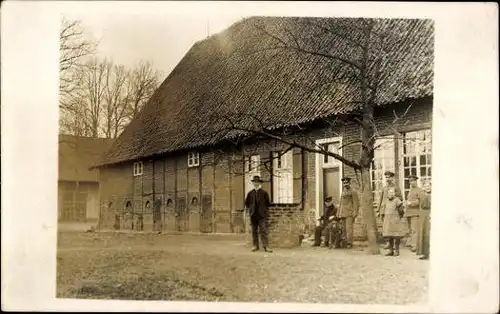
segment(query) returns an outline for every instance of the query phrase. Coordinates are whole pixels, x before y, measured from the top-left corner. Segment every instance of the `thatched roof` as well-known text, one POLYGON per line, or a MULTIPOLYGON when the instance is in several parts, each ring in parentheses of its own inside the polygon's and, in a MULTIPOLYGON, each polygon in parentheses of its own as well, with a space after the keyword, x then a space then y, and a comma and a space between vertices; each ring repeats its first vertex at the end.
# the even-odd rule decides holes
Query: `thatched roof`
MULTIPOLYGON (((222 32, 195 44, 161 85, 137 117, 128 126, 99 162, 99 166, 127 161, 164 153, 214 144, 233 134, 219 133, 216 129, 230 122, 227 117, 236 119, 241 123, 253 124, 257 120, 266 125, 291 125, 316 120, 323 117, 357 110, 360 97, 360 82, 352 68, 344 63, 321 56, 328 54, 360 63, 362 50, 358 46, 366 20, 356 19, 270 17, 252 17, 238 22, 222 32), (297 47, 317 54, 305 53, 289 47, 297 47)), ((432 20, 385 19, 376 21, 374 32, 371 36, 368 72, 371 78, 376 73, 376 60, 381 60, 379 85, 375 102, 381 105, 413 98, 431 96, 433 92, 433 69, 434 29, 432 20)))
POLYGON ((112 139, 100 138, 81 137, 69 135, 59 135, 58 147, 59 151, 59 170, 58 181, 98 182, 98 171, 89 169, 95 165, 101 155, 111 148, 112 139))

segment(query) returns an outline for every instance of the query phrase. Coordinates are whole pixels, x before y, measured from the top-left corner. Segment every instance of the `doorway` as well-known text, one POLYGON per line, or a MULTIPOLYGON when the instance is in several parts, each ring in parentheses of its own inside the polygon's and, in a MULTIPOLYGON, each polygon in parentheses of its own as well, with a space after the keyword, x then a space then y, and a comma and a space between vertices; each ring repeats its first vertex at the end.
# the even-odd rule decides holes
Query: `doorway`
POLYGON ((337 166, 336 168, 327 168, 323 169, 323 199, 328 196, 332 196, 334 203, 339 203, 339 196, 341 192, 339 184, 340 180, 340 170, 337 166))
POLYGON ((212 196, 210 195, 203 195, 202 198, 201 210, 200 225, 200 232, 205 233, 211 233, 212 231, 212 196))
POLYGON ((154 202, 153 209, 153 231, 162 231, 162 216, 161 212, 162 202, 161 198, 157 198, 154 202))
POLYGON ((179 197, 177 198, 176 207, 176 230, 179 231, 187 231, 189 214, 187 210, 186 202, 186 198, 184 197, 179 197))
MULTIPOLYGON (((333 198, 334 203, 338 203, 340 199, 341 189, 341 178, 343 171, 342 163, 331 156, 320 153, 316 153, 316 218, 319 218, 323 214, 324 200, 325 197, 330 196, 333 198)), ((335 153, 339 155, 343 155, 342 150, 342 137, 335 137, 333 138, 329 138, 318 140, 316 141, 316 145, 322 149, 329 152, 335 153)), ((320 222, 316 221, 317 225, 320 222)))

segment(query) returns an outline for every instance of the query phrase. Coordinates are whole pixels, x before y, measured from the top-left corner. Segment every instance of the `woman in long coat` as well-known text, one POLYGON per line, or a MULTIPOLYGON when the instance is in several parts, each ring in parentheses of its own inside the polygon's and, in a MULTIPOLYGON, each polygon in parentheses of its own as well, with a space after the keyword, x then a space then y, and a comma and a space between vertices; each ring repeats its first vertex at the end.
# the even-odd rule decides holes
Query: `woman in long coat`
POLYGON ((419 259, 428 259, 430 252, 430 221, 431 199, 431 183, 427 181, 424 185, 420 200, 419 223, 417 231, 417 249, 416 253, 419 257, 419 259))
POLYGON ((406 226, 405 221, 403 217, 404 213, 402 200, 396 196, 396 190, 392 187, 387 190, 387 197, 382 204, 383 208, 384 215, 383 226, 383 235, 388 241, 388 246, 389 250, 386 256, 399 256, 399 248, 401 240, 406 234, 406 226))

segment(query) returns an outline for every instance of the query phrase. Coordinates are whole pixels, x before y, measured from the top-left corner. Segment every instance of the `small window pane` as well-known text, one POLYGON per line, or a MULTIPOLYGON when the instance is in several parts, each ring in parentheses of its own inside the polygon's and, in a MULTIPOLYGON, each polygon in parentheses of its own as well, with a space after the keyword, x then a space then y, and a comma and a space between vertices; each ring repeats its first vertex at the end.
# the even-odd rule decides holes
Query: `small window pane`
MULTIPOLYGON (((323 155, 323 161, 325 164, 328 163, 328 157, 330 156, 326 155, 323 155)), ((328 151, 328 145, 326 144, 324 144, 323 143, 322 148, 324 151, 328 151)))
POLYGON ((410 158, 410 162, 411 166, 415 166, 417 165, 417 161, 416 157, 411 156, 413 157, 410 158))
POLYGON ((425 165, 426 163, 426 155, 420 155, 420 165, 425 165))
POLYGON ((404 176, 407 177, 410 175, 410 169, 409 168, 405 168, 404 171, 404 176))
POLYGON ((426 172, 426 167, 420 167, 420 176, 422 177, 426 176, 427 170, 426 172))
POLYGON ((403 159, 403 163, 404 167, 408 167, 409 165, 409 159, 408 157, 404 157, 403 159))

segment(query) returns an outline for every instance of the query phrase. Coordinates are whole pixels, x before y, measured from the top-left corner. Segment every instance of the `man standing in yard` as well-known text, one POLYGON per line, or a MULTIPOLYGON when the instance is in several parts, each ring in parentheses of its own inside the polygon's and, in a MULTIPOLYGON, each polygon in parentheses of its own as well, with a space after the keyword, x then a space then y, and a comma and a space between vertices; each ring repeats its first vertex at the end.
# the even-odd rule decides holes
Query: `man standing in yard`
POLYGON ((261 188, 263 182, 259 176, 254 176, 251 182, 253 183, 254 187, 247 195, 245 201, 245 208, 249 211, 251 223, 253 246, 252 251, 256 251, 259 250, 259 241, 258 237, 260 233, 262 245, 265 251, 270 253, 272 250, 268 244, 268 229, 267 222, 270 199, 268 193, 261 188))
POLYGON ((353 242, 353 225, 359 211, 359 199, 356 191, 352 190, 350 183, 352 178, 346 177, 341 179, 343 186, 342 192, 340 200, 340 204, 337 216, 341 219, 342 226, 344 231, 345 231, 346 245, 347 248, 352 248, 353 242))
MULTIPOLYGON (((382 222, 383 222, 385 214, 382 205, 386 201, 388 189, 393 188, 395 192, 395 197, 400 198, 398 199, 403 199, 401 190, 400 189, 395 183, 395 176, 394 172, 389 171, 385 171, 384 175, 386 180, 386 185, 383 189, 378 203, 377 212, 377 216, 381 218, 382 222)), ((390 245, 388 242, 384 249, 390 249, 390 245)))
POLYGON ((418 178, 416 175, 409 176, 410 190, 407 196, 406 205, 405 216, 407 221, 408 231, 409 236, 407 246, 412 252, 416 252, 416 233, 418 221, 419 212, 420 208, 420 201, 419 197, 423 190, 418 186, 417 182, 418 178))

